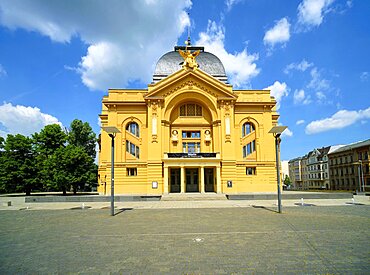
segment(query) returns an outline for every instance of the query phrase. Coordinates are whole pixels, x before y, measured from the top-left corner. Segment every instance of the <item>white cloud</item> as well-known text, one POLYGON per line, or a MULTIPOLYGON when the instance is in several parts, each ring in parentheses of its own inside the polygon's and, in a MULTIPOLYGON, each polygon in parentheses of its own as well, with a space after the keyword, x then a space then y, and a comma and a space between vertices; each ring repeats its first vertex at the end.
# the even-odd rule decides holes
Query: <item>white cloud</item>
POLYGON ((271 90, 271 95, 274 96, 277 102, 277 109, 281 108, 280 107, 280 103, 283 97, 288 95, 289 89, 289 88, 285 82, 281 83, 279 81, 275 81, 274 84, 266 88, 263 89, 266 90, 271 90))
POLYGON ((239 87, 244 87, 249 86, 250 79, 254 77, 258 74, 260 70, 254 62, 258 60, 258 55, 254 54, 248 55, 246 47, 243 51, 232 54, 227 52, 225 48, 224 42, 225 36, 225 30, 222 25, 218 25, 213 21, 208 21, 207 31, 199 33, 199 40, 195 44, 204 46, 206 51, 210 52, 214 54, 219 57, 225 67, 226 72, 229 78, 229 80, 234 86, 239 87))
POLYGON ((7 73, 3 66, 0 64, 0 77, 5 76, 7 76, 7 73))
POLYGON ((326 96, 324 93, 319 91, 320 92, 316 92, 316 96, 318 100, 319 103, 324 103, 327 97, 326 96))
POLYGON ((270 29, 266 32, 263 40, 265 45, 266 44, 272 47, 276 44, 279 43, 286 43, 290 38, 290 24, 287 19, 288 18, 283 18, 276 22, 275 26, 270 29))
POLYGON ((317 90, 326 90, 330 88, 330 82, 327 80, 321 77, 321 75, 317 68, 313 68, 310 73, 312 78, 307 87, 310 88, 317 90))
POLYGON ((124 87, 131 81, 141 81, 149 84, 154 68, 155 62, 159 59, 160 55, 170 50, 189 23, 189 18, 185 10, 191 7, 191 0, 174 1, 156 0, 158 1, 140 0, 112 1, 108 4, 104 1, 95 0, 87 1, 57 1, 31 0, 15 0, 11 1, 1 1, 0 6, 1 13, 0 24, 12 29, 23 28, 30 31, 35 31, 47 36, 54 41, 68 43, 75 35, 88 45, 87 53, 81 60, 79 64, 66 64, 78 67, 76 71, 80 73, 84 84, 93 90, 105 90, 116 87, 124 87))
POLYGON ((227 11, 230 11, 233 7, 234 6, 240 2, 244 1, 242 0, 225 0, 225 3, 227 7, 227 11))
POLYGON ((301 104, 306 105, 312 102, 310 95, 306 95, 304 90, 302 89, 300 90, 295 90, 294 93, 293 97, 295 105, 296 104, 301 104))
POLYGON ((329 131, 337 129, 341 129, 349 126, 359 121, 365 121, 370 119, 370 106, 368 109, 355 111, 341 110, 335 113, 333 116, 319 120, 313 121, 306 126, 305 132, 308 134, 314 134, 326 131, 329 131))
POLYGON ((293 132, 288 128, 286 129, 285 130, 281 135, 281 137, 292 137, 293 136, 293 132))
POLYGON ((62 125, 58 120, 58 119, 48 114, 42 113, 40 109, 36 107, 30 107, 19 105, 14 106, 10 103, 5 103, 0 106, 0 123, 5 129, 0 131, 0 135, 5 136, 8 134, 18 134, 29 135, 39 131, 45 126, 51 124, 57 124, 62 125))
POLYGON ((296 123, 296 125, 300 125, 305 123, 305 120, 298 120, 296 123))
POLYGON ((300 3, 298 7, 298 23, 302 28, 303 26, 303 30, 309 30, 314 27, 318 26, 322 23, 324 15, 330 11, 329 6, 335 1, 333 0, 302 0, 304 1, 300 3))
POLYGON ((284 68, 284 73, 287 74, 289 74, 291 70, 296 70, 304 72, 313 65, 313 63, 309 63, 304 59, 299 63, 292 63, 286 66, 285 70, 284 68))

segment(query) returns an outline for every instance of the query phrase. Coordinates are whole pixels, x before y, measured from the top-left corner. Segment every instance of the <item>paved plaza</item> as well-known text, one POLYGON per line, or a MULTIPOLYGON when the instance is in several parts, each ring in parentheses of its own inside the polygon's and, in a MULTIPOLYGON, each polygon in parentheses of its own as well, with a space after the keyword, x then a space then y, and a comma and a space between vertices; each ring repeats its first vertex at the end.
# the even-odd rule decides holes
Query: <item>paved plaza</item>
POLYGON ((94 274, 108 273, 119 274, 319 274, 368 274, 370 270, 370 205, 344 205, 342 206, 323 206, 285 207, 283 215, 276 213, 275 208, 262 206, 246 207, 158 209, 117 208, 115 217, 109 216, 109 209, 32 210, 0 211, 0 274, 18 274, 71 273, 94 274))

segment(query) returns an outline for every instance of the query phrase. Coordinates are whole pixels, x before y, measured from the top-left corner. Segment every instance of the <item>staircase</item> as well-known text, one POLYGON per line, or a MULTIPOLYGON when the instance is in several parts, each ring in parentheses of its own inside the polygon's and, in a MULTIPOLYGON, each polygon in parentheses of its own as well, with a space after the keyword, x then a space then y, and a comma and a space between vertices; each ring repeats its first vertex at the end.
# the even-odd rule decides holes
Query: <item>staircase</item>
POLYGON ((170 194, 165 194, 161 196, 161 201, 200 201, 219 200, 227 200, 225 194, 209 193, 168 193, 170 194))

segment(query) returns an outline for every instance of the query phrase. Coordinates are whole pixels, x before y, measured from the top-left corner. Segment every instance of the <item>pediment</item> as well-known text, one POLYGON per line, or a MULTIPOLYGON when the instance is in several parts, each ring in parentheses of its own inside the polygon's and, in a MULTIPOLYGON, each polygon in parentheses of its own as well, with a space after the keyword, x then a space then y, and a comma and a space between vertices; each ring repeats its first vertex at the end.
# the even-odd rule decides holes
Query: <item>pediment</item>
POLYGON ((236 100, 237 96, 232 92, 232 86, 224 83, 211 76, 199 69, 191 70, 193 69, 182 69, 160 81, 154 84, 150 84, 148 87, 148 93, 145 97, 145 99, 163 99, 171 94, 184 89, 188 89, 192 91, 199 90, 212 96, 220 100, 236 100))

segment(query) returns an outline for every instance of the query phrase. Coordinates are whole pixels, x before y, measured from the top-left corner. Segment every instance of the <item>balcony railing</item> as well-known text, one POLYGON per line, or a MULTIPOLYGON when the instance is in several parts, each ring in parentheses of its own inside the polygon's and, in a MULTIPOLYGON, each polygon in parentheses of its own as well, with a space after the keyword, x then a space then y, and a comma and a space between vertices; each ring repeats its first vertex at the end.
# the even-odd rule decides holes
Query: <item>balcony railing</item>
POLYGON ((215 158, 217 157, 217 153, 166 153, 168 158, 215 158))

